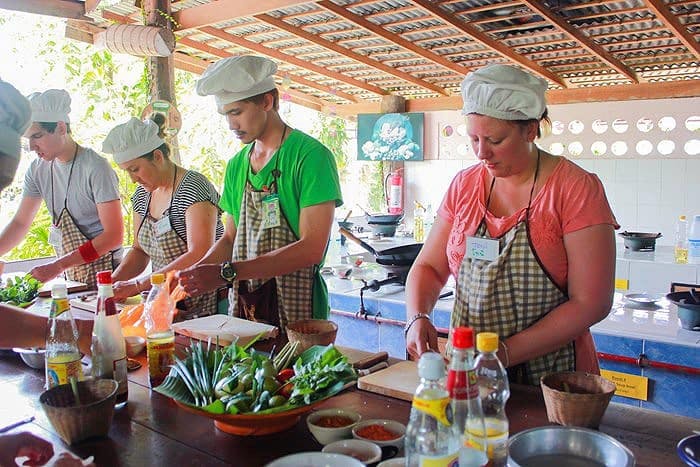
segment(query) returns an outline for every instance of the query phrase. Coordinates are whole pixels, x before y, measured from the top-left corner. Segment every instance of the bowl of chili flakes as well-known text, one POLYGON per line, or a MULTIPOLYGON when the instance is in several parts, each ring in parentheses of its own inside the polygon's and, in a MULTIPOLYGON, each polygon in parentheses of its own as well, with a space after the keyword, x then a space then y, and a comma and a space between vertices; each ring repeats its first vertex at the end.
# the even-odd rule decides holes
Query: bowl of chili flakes
POLYGON ((309 430, 317 441, 322 445, 326 445, 338 440, 352 438, 352 429, 362 418, 360 414, 348 409, 333 408, 315 411, 308 415, 306 420, 309 430))
POLYGON ((368 420, 364 420, 356 424, 352 429, 352 434, 354 438, 372 442, 382 447, 389 446, 393 446, 400 450, 403 446, 406 429, 405 425, 397 421, 388 419, 372 419, 368 420))

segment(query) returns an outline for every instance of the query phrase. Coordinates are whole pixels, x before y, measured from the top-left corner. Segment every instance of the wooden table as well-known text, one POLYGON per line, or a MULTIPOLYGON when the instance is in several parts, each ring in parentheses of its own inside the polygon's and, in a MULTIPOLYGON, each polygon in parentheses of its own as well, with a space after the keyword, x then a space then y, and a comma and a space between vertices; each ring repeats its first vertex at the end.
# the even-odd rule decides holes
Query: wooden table
MULTIPOLYGON (((6 414, 7 408, 14 408, 13 420, 28 412, 35 415, 37 420, 12 431, 31 431, 54 442, 58 450, 66 449, 83 457, 94 455, 98 466, 186 465, 197 466, 235 465, 240 466, 260 466, 287 454, 304 451, 318 451, 323 447, 312 438, 303 419, 291 429, 282 433, 256 437, 237 437, 218 431, 210 419, 186 412, 178 407, 169 399, 149 389, 146 366, 129 374, 129 401, 126 407, 116 411, 109 438, 92 440, 68 447, 58 438, 39 405, 38 396, 43 391, 44 373, 25 366, 17 356, 4 354, 0 359, 0 396, 4 409, 0 408, 0 414, 6 414)), ((700 421, 612 403, 607 411, 600 430, 618 439, 634 452, 639 466, 683 466, 675 451, 676 442, 700 428, 700 421)), ((365 418, 382 417, 407 423, 411 403, 355 389, 350 389, 323 403, 319 408, 336 407, 349 407, 361 413, 365 418)), ((540 391, 536 388, 514 387, 508 406, 511 434, 529 428, 548 424, 540 391)))

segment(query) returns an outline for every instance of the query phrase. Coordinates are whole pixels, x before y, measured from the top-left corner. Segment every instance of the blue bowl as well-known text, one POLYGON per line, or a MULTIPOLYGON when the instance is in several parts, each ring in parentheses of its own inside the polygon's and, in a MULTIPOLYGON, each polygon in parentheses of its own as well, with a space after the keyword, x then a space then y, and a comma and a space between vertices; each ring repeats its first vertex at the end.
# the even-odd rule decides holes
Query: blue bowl
POLYGON ((677 446, 677 452, 679 456, 688 466, 695 467, 700 467, 700 435, 693 435, 685 438, 680 441, 677 446))

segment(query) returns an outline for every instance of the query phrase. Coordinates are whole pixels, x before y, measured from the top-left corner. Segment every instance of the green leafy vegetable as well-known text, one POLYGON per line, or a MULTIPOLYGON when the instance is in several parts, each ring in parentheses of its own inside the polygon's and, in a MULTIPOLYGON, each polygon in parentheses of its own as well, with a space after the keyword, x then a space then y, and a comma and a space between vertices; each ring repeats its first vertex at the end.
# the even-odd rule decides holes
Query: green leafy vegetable
POLYGON ((156 391, 179 402, 213 413, 256 413, 265 414, 281 412, 305 405, 333 396, 342 390, 346 384, 357 379, 357 374, 344 356, 332 345, 325 347, 315 346, 300 354, 294 364, 294 375, 286 384, 295 386, 288 400, 281 389, 285 386, 275 379, 279 366, 289 361, 297 346, 285 346, 278 359, 271 360, 266 354, 234 344, 224 348, 217 348, 210 345, 203 346, 201 342, 190 343, 185 359, 176 359, 169 375, 156 391))
POLYGON ((27 273, 25 276, 18 276, 14 278, 8 277, 0 287, 0 302, 6 303, 17 306, 28 306, 38 296, 38 291, 42 284, 27 273))

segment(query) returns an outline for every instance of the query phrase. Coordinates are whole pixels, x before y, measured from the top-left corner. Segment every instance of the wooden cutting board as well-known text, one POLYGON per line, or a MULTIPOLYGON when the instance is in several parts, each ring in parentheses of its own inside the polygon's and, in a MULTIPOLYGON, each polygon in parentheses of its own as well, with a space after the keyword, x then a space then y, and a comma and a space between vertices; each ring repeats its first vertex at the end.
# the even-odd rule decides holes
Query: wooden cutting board
MULTIPOLYGON (((97 302, 97 293, 89 293, 70 300, 71 307, 80 309, 94 313, 96 312, 97 302)), ((140 303, 140 297, 129 297, 124 303, 118 302, 115 304, 118 311, 120 311, 126 306, 140 303)))
POLYGON ((385 369, 359 378, 356 385, 359 389, 384 395, 408 401, 412 401, 415 392, 419 383, 418 371, 416 362, 407 360, 399 362, 385 369))
POLYGON ((211 337, 213 343, 218 336, 220 345, 228 345, 234 341, 238 335, 238 344, 244 346, 260 333, 265 333, 264 339, 276 337, 278 333, 278 328, 267 324, 255 322, 220 314, 194 319, 173 324, 173 328, 175 332, 192 338, 205 341, 211 337))

